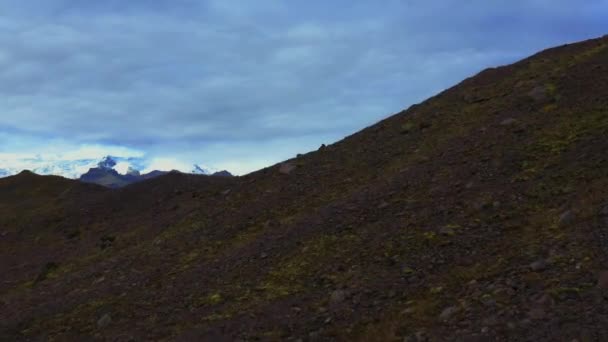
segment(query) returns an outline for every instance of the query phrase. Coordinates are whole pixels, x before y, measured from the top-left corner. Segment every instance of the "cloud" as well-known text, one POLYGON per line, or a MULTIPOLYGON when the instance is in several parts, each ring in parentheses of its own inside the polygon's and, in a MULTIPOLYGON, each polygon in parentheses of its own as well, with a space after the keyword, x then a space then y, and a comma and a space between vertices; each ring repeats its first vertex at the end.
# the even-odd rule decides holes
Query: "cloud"
MULTIPOLYGON (((224 0, 202 1, 35 1, 21 2, 0 0, 4 13, 0 20, 0 136, 9 134, 22 142, 8 142, 0 150, 41 149, 51 144, 57 149, 84 146, 120 146, 158 159, 158 165, 203 163, 232 167, 244 173, 349 134, 425 98, 486 67, 512 62, 544 47, 605 34, 607 30, 608 3, 604 1, 545 0, 485 1, 384 1, 289 2, 262 0, 253 2, 224 0)), ((83 148, 83 154, 100 152, 83 148)))
POLYGON ((174 158, 169 158, 156 158, 152 159, 147 167, 143 171, 143 173, 147 173, 156 170, 165 171, 180 170, 185 172, 189 172, 193 169, 193 165, 184 162, 178 159, 174 158))

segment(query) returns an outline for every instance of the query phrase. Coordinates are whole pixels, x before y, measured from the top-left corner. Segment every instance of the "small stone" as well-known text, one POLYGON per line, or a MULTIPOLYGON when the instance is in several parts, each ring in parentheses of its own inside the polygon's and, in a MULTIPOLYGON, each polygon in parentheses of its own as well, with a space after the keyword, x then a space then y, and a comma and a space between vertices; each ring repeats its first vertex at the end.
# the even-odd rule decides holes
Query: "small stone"
POLYGON ((554 304, 554 300, 553 299, 550 295, 545 293, 538 299, 536 301, 537 304, 545 306, 551 306, 554 304))
POLYGON ((314 331, 309 333, 309 340, 312 341, 316 341, 318 340, 320 336, 320 332, 318 331, 314 331))
POLYGON ((440 315, 439 318, 440 321, 447 321, 451 318, 457 313, 458 313, 460 309, 454 305, 443 310, 440 315))
POLYGON ((384 209, 388 207, 389 205, 389 203, 388 203, 384 201, 382 202, 378 205, 378 209, 384 209))
POLYGON ((529 265, 530 269, 535 272, 539 272, 543 271, 548 268, 548 263, 543 259, 541 259, 534 262, 529 265))
POLYGON ((416 310, 412 307, 409 307, 401 311, 401 314, 404 315, 409 315, 414 313, 415 311, 416 310))
POLYGON ((110 315, 108 314, 104 314, 97 322, 98 329, 99 328, 103 328, 109 325, 112 321, 112 319, 110 315))
POLYGON ((486 306, 491 307, 493 307, 497 305, 497 303, 495 299, 490 297, 488 298, 482 298, 481 302, 486 306))
POLYGON ((500 122, 500 125, 503 126, 509 126, 514 124, 517 123, 517 120, 513 118, 508 118, 500 122))
POLYGON ((93 281, 93 285, 99 284, 100 283, 104 281, 105 279, 105 277, 101 276, 103 277, 98 278, 93 281))
POLYGON ((330 296, 330 304, 335 305, 341 303, 345 300, 346 296, 346 292, 342 290, 336 290, 332 292, 330 296))
POLYGON ((575 221, 575 216, 573 212, 569 210, 560 215, 558 222, 559 226, 562 227, 567 226, 571 224, 575 221))

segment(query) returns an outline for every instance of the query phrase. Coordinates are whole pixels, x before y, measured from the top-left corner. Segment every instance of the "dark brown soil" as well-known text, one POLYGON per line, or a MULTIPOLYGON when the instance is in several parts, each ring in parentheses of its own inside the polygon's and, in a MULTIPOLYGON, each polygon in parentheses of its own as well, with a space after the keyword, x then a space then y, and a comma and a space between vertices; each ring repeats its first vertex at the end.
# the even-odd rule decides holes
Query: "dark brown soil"
POLYGON ((172 174, 114 190, 55 177, 41 177, 27 172, 0 181, 0 340, 93 340, 122 341, 161 340, 255 341, 259 340, 346 341, 525 340, 608 341, 608 263, 608 37, 551 49, 510 66, 489 69, 436 96, 330 146, 243 177, 227 178, 172 174))

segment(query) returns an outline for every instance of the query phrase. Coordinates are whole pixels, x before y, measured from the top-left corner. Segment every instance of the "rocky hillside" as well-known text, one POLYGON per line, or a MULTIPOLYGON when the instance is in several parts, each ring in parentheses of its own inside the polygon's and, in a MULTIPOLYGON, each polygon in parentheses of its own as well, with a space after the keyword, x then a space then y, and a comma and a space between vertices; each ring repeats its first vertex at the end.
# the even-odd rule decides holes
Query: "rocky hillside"
POLYGON ((115 190, 58 178, 21 174, 0 181, 0 340, 106 340, 309 341, 544 340, 608 340, 608 71, 608 37, 547 50, 513 65, 486 70, 460 84, 337 143, 243 177, 210 177, 170 174, 115 190))

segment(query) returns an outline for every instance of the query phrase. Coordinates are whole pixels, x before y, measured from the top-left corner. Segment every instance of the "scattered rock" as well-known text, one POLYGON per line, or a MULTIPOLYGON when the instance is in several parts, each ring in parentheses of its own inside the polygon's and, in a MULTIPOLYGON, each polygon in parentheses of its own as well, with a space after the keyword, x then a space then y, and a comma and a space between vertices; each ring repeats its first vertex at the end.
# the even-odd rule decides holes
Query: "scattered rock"
POLYGON ((326 149, 326 145, 324 144, 322 144, 319 148, 318 150, 321 151, 325 149, 326 149))
POLYGON ((548 263, 544 259, 540 259, 536 261, 531 263, 529 266, 531 270, 535 272, 539 272, 543 271, 548 267, 548 263))
POLYGON ((312 331, 311 333, 310 331, 308 338, 309 336, 309 341, 316 341, 320 339, 320 332, 318 331, 312 331))
POLYGON ((608 216, 608 204, 606 205, 605 205, 601 208, 599 213, 601 217, 602 216, 608 216))
POLYGON ((491 307, 495 307, 497 304, 496 300, 494 298, 490 297, 482 297, 481 302, 486 306, 491 307))
POLYGON ((513 118, 507 118, 500 122, 500 125, 503 126, 510 126, 517 123, 517 120, 513 118))
POLYGON ((227 189, 221 192, 222 197, 223 196, 226 196, 230 194, 231 193, 231 189, 227 189))
POLYGON ((103 276, 99 278, 98 278, 93 281, 93 285, 95 285, 103 282, 104 280, 105 282, 105 277, 103 276))
POLYGON ((560 215, 558 222, 559 226, 562 227, 567 226, 571 224, 575 221, 575 216, 573 212, 569 210, 560 215))
POLYGON ((345 300, 346 296, 346 292, 343 290, 336 290, 332 292, 330 296, 330 304, 332 305, 336 305, 341 303, 345 300))
POLYGON ((539 298, 535 301, 538 304, 544 306, 551 306, 553 305, 555 301, 554 300, 550 295, 545 293, 539 298))
POLYGON ((404 315, 410 315, 414 313, 415 313, 415 308, 411 307, 409 307, 401 311, 401 314, 404 315))
POLYGON ((535 87, 527 93, 528 97, 532 98, 534 101, 539 102, 544 102, 548 100, 549 96, 547 90, 545 86, 540 85, 535 87))
POLYGON ((380 203, 377 208, 379 209, 383 209, 388 207, 389 205, 389 203, 388 203, 384 201, 380 203))
POLYGON ((104 314, 97 322, 97 327, 99 328, 103 328, 109 325, 112 321, 112 319, 110 315, 108 314, 104 314))
POLYGON ((282 163, 280 166, 279 171, 281 174, 289 175, 290 173, 296 169, 296 166, 291 163, 287 162, 286 163, 282 163))
POLYGON ((447 321, 460 311, 460 309, 456 306, 452 306, 443 310, 439 316, 439 320, 442 321, 447 321))

